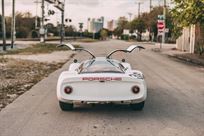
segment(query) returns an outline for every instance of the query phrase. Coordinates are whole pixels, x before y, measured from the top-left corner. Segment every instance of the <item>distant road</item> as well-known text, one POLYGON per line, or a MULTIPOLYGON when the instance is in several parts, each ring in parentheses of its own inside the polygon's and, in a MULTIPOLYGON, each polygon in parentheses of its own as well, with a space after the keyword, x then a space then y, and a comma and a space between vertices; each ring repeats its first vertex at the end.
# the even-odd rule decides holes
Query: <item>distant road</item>
MULTIPOLYGON (((125 57, 127 61, 131 63, 134 68, 143 71, 148 85, 148 96, 145 107, 143 111, 132 111, 128 106, 112 105, 97 105, 93 107, 89 105, 77 105, 73 111, 69 112, 64 112, 60 110, 56 96, 56 84, 58 76, 63 70, 67 70, 69 65, 73 60, 69 62, 61 69, 53 73, 36 85, 30 90, 0 112, 0 136, 203 136, 204 132, 204 71, 202 68, 185 64, 172 60, 167 57, 151 51, 151 45, 145 44, 146 50, 139 53, 136 52, 126 55, 119 53, 113 57, 120 59, 125 57)), ((128 47, 129 43, 121 41, 112 40, 110 41, 82 44, 82 46, 91 50, 98 56, 102 56, 117 48, 122 49, 128 47)), ((85 53, 80 52, 75 56, 80 60, 90 57, 85 53)))

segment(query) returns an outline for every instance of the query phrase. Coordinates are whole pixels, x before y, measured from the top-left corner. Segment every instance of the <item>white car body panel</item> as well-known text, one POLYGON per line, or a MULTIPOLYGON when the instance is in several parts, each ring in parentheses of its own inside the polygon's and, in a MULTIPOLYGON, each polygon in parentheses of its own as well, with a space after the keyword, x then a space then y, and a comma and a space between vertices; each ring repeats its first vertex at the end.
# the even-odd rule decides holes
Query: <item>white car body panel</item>
POLYGON ((68 72, 63 72, 60 77, 58 82, 57 89, 57 96, 59 100, 65 102, 74 101, 95 102, 109 102, 126 101, 141 102, 145 100, 147 95, 146 88, 146 84, 144 80, 136 80, 125 75, 111 74, 87 74, 82 76, 80 75, 75 74, 71 74, 68 72), (83 81, 82 78, 84 77, 101 77, 99 78, 108 77, 122 77, 122 81, 109 81, 101 82, 97 80, 98 81, 83 81), (134 85, 138 85, 141 89, 140 93, 136 95, 132 93, 131 89, 134 85), (64 93, 64 89, 67 85, 71 86, 73 89, 73 93, 72 93, 68 95, 64 93))
MULTIPOLYGON (((70 64, 68 71, 65 71, 60 74, 57 85, 57 97, 59 101, 67 103, 83 102, 84 103, 129 103, 131 104, 143 102, 146 100, 147 94, 147 87, 142 72, 136 70, 132 70, 130 64, 125 62, 120 62, 116 60, 111 59, 109 58, 101 57, 99 58, 93 58, 92 60, 112 61, 115 63, 121 64, 124 68, 126 70, 122 73, 80 73, 79 70, 80 64, 81 66, 83 62, 79 63, 74 63, 70 64), (68 86, 70 86, 73 90, 71 94, 67 94, 64 92, 64 88, 68 86), (132 88, 134 86, 138 86, 140 89, 140 93, 136 94, 132 92, 132 88)), ((128 51, 129 52, 130 52, 137 46, 131 46, 128 51)), ((110 57, 111 55, 107 56, 110 57)))

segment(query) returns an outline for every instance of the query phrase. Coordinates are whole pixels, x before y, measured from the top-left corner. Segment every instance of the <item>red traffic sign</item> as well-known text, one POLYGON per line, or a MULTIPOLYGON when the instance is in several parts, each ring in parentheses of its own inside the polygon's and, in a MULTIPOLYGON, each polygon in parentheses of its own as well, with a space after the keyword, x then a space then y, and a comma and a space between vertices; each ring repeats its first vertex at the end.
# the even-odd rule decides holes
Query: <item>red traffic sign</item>
POLYGON ((165 30, 165 24, 164 20, 158 20, 157 24, 158 32, 164 32, 165 30))
POLYGON ((165 25, 164 22, 158 22, 157 24, 157 28, 160 29, 164 29, 165 25))

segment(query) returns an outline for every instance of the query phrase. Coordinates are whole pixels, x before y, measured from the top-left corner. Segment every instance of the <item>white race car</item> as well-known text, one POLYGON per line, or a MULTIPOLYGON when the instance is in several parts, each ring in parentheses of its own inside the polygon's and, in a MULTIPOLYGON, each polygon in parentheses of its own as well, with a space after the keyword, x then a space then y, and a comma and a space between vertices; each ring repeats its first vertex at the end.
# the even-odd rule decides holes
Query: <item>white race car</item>
POLYGON ((147 87, 142 72, 136 70, 132 70, 130 64, 125 62, 123 58, 122 62, 117 60, 111 59, 111 55, 118 51, 127 53, 131 53, 135 49, 144 49, 143 47, 134 45, 130 46, 127 50, 115 50, 105 57, 96 57, 89 51, 85 49, 81 48, 75 48, 70 44, 64 44, 74 51, 78 50, 82 50, 88 52, 92 57, 92 58, 78 63, 76 59, 69 67, 69 70, 62 72, 58 79, 57 88, 57 97, 59 101, 60 108, 64 111, 72 110, 74 106, 74 103, 84 103, 88 104, 103 103, 129 104, 135 110, 142 110, 147 96, 147 87))

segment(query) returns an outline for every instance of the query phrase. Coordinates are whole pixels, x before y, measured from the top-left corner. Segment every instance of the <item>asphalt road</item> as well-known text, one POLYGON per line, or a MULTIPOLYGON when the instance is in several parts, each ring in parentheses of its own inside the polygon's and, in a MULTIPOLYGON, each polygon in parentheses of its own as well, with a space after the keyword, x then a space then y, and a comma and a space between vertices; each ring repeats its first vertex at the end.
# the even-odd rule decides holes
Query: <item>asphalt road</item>
MULTIPOLYGON (((145 107, 143 111, 132 111, 128 106, 114 105, 97 105, 93 107, 90 105, 77 105, 74 111, 68 112, 64 112, 59 109, 58 102, 56 98, 56 85, 57 79, 61 71, 66 70, 71 61, 66 64, 63 68, 53 73, 47 78, 36 85, 30 90, 0 112, 0 136, 96 136, 178 136, 204 136, 204 72, 203 68, 182 63, 171 59, 163 55, 153 52, 149 48, 153 46, 145 44, 148 49, 139 53, 135 52, 131 54, 125 55, 119 53, 113 57, 120 58, 125 57, 127 61, 131 63, 133 68, 141 70, 145 75, 148 86, 148 96, 145 107)), ((103 42, 84 44, 84 47, 90 49, 98 56, 102 56, 106 54, 110 51, 116 48, 122 49, 128 47, 129 43, 118 41, 106 41, 108 42, 103 42)), ((88 57, 85 53, 79 52, 75 57, 81 60, 88 57)))

